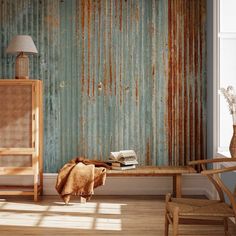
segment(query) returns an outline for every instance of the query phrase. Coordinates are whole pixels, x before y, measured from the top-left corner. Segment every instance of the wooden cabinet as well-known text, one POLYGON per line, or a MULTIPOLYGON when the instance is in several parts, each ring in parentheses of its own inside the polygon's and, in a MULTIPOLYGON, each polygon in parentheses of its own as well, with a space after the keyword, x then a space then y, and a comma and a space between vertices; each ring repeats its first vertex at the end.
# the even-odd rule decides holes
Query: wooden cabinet
POLYGON ((42 159, 43 143, 43 127, 42 88, 42 81, 36 80, 0 80, 0 176, 20 176, 18 177, 29 176, 32 180, 32 186, 27 186, 10 184, 7 186, 0 186, 0 195, 33 195, 36 202, 39 194, 42 194, 43 182, 43 163, 42 159))

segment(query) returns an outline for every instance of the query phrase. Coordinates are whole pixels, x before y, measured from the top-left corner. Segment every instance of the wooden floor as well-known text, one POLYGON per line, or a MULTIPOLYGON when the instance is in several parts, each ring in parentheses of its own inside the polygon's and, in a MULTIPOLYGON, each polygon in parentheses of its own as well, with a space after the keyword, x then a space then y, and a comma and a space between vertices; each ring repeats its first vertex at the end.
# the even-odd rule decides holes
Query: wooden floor
MULTIPOLYGON (((0 204, 0 236, 25 235, 54 235, 58 236, 83 235, 81 236, 90 235, 109 235, 146 236, 151 235, 160 236, 164 236, 164 197, 154 196, 93 196, 91 200, 84 204, 75 199, 71 201, 70 205, 65 205, 57 196, 44 196, 38 203, 34 203, 30 197, 8 197, 5 199, 1 197, 0 204)), ((180 235, 203 235, 222 236, 223 232, 222 227, 218 226, 181 226, 180 235)), ((231 234, 236 236, 236 226, 232 223, 230 226, 231 234)))

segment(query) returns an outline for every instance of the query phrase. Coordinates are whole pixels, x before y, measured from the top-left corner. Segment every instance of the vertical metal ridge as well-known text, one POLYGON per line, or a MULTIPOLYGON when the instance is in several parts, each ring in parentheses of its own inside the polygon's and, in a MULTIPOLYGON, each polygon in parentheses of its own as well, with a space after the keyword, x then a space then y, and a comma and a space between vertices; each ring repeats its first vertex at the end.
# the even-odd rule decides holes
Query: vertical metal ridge
POLYGON ((172 20, 173 2, 174 1, 170 0, 168 2, 168 50, 169 48, 168 61, 169 66, 168 69, 168 99, 167 103, 168 111, 168 163, 169 165, 172 161, 172 136, 173 138, 172 131, 172 66, 174 62, 173 61, 173 51, 172 46, 173 48, 172 41, 172 37, 173 39, 172 32, 172 20))
POLYGON ((206 133, 207 127, 206 128, 207 122, 207 113, 206 102, 207 96, 206 98, 207 84, 206 80, 207 74, 207 48, 206 41, 207 43, 206 32, 207 28, 206 27, 206 10, 207 4, 205 0, 201 0, 200 3, 200 13, 201 11, 200 18, 200 103, 201 107, 200 114, 200 147, 201 153, 205 159, 207 156, 207 152, 206 148, 207 142, 207 137, 206 133))

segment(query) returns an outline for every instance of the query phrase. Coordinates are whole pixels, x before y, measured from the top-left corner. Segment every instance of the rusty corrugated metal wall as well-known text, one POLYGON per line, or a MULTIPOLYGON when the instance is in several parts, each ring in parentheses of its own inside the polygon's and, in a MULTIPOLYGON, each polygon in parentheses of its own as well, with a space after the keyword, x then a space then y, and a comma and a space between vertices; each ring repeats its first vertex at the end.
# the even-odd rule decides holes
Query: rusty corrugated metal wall
POLYGON ((44 166, 45 172, 55 172, 67 161, 76 156, 81 155, 91 158, 107 159, 110 152, 123 149, 133 149, 137 152, 140 165, 161 165, 165 164, 178 165, 185 164, 186 160, 204 158, 206 146, 206 75, 205 0, 196 1, 192 0, 99 0, 61 0, 1 0, 0 5, 0 76, 6 78, 13 77, 14 60, 12 56, 6 55, 4 50, 12 37, 17 34, 31 34, 40 53, 36 56, 30 56, 31 62, 31 76, 35 79, 42 79, 44 83, 44 124, 45 128, 44 143, 44 166))
POLYGON ((168 59, 168 65, 169 69, 168 78, 168 136, 168 151, 169 163, 173 163, 183 165, 189 160, 201 159, 206 157, 206 31, 206 0, 200 0, 196 1, 192 0, 169 0, 168 13, 168 46, 169 50, 168 59))

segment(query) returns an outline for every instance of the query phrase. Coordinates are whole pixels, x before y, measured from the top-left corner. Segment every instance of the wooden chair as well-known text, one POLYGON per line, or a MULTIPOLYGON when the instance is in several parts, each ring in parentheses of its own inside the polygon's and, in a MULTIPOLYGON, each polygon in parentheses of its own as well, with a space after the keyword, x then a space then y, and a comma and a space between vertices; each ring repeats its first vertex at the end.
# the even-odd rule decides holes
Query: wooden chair
POLYGON ((228 218, 233 216, 236 221, 236 200, 235 191, 234 193, 229 190, 223 182, 219 175, 221 173, 233 171, 236 171, 236 158, 217 158, 219 159, 193 161, 188 164, 191 165, 196 165, 200 164, 203 170, 201 174, 206 175, 215 187, 217 191, 219 196, 219 200, 198 199, 186 198, 172 198, 170 194, 166 195, 165 223, 165 236, 168 236, 169 224, 172 224, 173 228, 173 236, 178 236, 178 228, 179 224, 202 224, 206 225, 215 224, 213 225, 220 224, 224 225, 224 229, 225 235, 229 235, 228 228, 228 218), (218 162, 235 162, 235 166, 221 168, 217 169, 206 170, 206 165, 210 163, 215 163, 218 162), (225 202, 225 194, 227 195, 230 203, 225 202))

